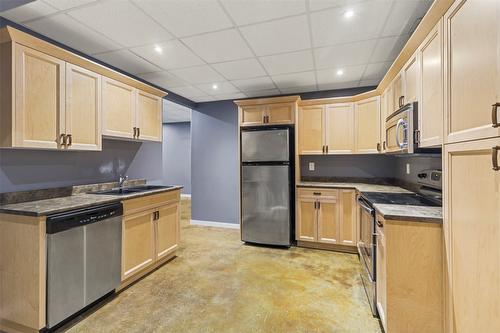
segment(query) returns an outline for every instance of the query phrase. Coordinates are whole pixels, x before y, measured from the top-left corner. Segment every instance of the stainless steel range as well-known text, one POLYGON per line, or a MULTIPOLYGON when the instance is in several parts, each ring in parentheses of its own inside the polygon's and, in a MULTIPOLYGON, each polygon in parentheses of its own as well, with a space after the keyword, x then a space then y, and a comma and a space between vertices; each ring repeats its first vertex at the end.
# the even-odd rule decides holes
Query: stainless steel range
POLYGON ((406 205, 421 206, 442 206, 442 196, 441 192, 442 184, 441 170, 424 170, 418 174, 418 182, 420 186, 419 193, 395 193, 373 192, 363 192, 358 196, 359 222, 360 239, 357 244, 361 262, 364 268, 361 273, 361 277, 369 302, 374 317, 378 315, 376 305, 376 266, 377 262, 376 257, 376 248, 377 240, 375 210, 373 205, 378 203, 383 204, 406 205))

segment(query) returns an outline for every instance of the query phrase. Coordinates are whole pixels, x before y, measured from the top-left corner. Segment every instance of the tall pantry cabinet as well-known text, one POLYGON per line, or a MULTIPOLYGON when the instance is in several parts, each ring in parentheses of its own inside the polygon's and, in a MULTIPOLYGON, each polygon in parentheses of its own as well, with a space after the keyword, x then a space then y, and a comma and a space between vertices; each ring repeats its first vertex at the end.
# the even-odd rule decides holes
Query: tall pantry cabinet
POLYGON ((474 332, 492 333, 500 331, 500 171, 498 165, 500 142, 500 128, 498 124, 497 104, 500 100, 500 60, 500 6, 497 0, 457 0, 444 16, 445 108, 444 141, 444 222, 447 263, 446 331, 459 333, 474 332))

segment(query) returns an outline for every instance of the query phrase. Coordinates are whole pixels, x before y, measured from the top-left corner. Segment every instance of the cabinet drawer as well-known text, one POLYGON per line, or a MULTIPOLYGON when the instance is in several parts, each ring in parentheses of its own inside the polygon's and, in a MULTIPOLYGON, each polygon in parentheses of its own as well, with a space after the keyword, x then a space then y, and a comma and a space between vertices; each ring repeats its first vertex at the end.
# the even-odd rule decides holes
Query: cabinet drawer
POLYGON ((314 188, 300 188, 298 191, 299 196, 302 197, 319 197, 317 198, 326 197, 330 199, 339 197, 338 196, 338 189, 334 189, 314 188))
POLYGON ((126 200, 123 203, 124 215, 127 215, 145 210, 152 208, 172 202, 180 200, 180 189, 172 191, 149 195, 138 198, 126 200))

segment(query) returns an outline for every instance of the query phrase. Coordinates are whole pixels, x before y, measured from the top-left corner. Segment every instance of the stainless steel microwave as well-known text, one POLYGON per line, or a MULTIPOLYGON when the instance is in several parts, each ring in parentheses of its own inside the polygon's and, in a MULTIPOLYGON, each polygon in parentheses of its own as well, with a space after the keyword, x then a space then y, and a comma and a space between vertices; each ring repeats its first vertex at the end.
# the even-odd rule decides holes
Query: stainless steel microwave
POLYGON ((385 148, 387 153, 404 154, 410 154, 415 153, 418 149, 418 115, 417 102, 404 105, 386 119, 385 134, 385 148))

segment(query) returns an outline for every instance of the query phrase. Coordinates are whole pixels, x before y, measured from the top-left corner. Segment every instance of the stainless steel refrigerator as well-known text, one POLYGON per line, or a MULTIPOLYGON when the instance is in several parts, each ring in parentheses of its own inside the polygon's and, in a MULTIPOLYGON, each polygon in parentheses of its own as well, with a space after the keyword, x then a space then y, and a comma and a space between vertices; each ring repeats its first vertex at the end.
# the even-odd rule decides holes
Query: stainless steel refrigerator
POLYGON ((285 127, 262 128, 242 129, 241 134, 241 236, 243 241, 251 243, 282 246, 290 246, 293 239, 293 184, 293 128, 285 127))

